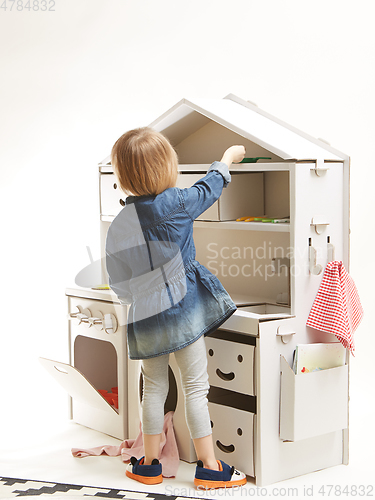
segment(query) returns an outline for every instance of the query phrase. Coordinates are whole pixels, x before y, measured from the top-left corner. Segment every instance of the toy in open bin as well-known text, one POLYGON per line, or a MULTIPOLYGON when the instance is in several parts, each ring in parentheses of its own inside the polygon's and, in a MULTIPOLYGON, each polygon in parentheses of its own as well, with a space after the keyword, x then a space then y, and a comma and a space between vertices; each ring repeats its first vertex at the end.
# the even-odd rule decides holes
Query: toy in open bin
POLYGON ((99 389, 98 392, 105 398, 108 403, 118 409, 118 387, 112 387, 111 389, 112 393, 106 390, 99 389))

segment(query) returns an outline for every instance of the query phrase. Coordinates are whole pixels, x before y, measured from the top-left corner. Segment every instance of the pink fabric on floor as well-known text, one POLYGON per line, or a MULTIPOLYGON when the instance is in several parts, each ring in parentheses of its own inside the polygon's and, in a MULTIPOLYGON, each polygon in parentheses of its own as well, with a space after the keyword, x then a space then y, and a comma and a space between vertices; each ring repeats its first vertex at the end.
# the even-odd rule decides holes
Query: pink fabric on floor
MULTIPOLYGON (((140 425, 140 432, 136 439, 128 439, 122 442, 119 446, 107 445, 88 449, 76 448, 72 448, 71 452, 74 457, 82 458, 89 456, 98 456, 102 455, 113 456, 120 456, 124 462, 129 462, 132 455, 138 459, 144 456, 143 435, 140 425)), ((164 424, 160 448, 160 462, 162 463, 163 477, 175 477, 179 466, 179 455, 173 425, 173 416, 174 412, 170 411, 164 416, 164 424)))

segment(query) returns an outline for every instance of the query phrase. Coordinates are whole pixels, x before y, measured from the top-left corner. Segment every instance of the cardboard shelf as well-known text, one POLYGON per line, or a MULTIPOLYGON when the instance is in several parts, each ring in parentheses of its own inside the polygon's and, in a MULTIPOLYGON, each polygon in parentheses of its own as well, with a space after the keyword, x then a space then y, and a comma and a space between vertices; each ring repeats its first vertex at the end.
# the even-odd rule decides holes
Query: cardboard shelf
MULTIPOLYGON (((260 162, 254 163, 232 164, 229 169, 231 173, 241 173, 269 171, 288 171, 291 165, 295 163, 285 162, 260 162)), ((181 174, 188 173, 201 173, 206 174, 211 164, 179 164, 178 169, 181 174)))
POLYGON ((206 221, 200 220, 194 222, 194 226, 210 229, 224 229, 237 230, 256 231, 279 232, 290 232, 290 223, 270 223, 254 222, 232 221, 206 221))
MULTIPOLYGON (((283 170, 287 171, 293 163, 289 162, 264 162, 260 161, 255 163, 232 164, 230 168, 230 172, 247 172, 268 171, 283 170)), ((184 173, 184 172, 189 173, 195 172, 198 173, 206 173, 211 164, 207 163, 196 164, 192 163, 193 164, 179 164, 178 168, 179 172, 184 173)), ((110 174, 114 173, 112 164, 108 164, 106 165, 99 165, 99 172, 105 174, 110 174)))
MULTIPOLYGON (((290 233, 290 223, 270 223, 254 222, 230 221, 211 221, 197 220, 194 222, 194 226, 209 229, 222 229, 254 231, 269 232, 275 232, 290 233)), ((111 223, 115 217, 110 215, 101 215, 101 221, 111 223)))

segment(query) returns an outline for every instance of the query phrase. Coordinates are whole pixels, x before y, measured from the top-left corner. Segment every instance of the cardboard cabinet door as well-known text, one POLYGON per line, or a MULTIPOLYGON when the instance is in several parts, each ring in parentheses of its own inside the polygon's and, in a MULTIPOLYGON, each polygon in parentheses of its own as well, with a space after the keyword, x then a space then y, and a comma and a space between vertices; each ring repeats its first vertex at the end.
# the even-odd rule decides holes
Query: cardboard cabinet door
POLYGON ((122 440, 128 438, 127 421, 127 409, 123 403, 120 407, 118 411, 110 405, 83 375, 75 368, 67 364, 43 358, 40 358, 40 362, 44 367, 57 381, 67 392, 73 399, 73 420, 78 423, 122 440))
POLYGON ((43 358, 39 358, 42 365, 48 372, 67 392, 73 399, 80 400, 93 408, 105 413, 111 414, 116 411, 77 369, 67 364, 43 358))

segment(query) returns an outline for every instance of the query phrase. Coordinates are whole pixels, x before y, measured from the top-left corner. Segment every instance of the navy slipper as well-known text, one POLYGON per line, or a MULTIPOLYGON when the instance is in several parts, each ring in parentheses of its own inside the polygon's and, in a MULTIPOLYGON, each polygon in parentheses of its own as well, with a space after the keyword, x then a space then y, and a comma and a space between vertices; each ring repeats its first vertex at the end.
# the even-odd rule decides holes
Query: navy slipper
POLYGON ((219 466, 219 471, 204 468, 202 461, 197 462, 194 484, 201 489, 225 488, 244 485, 247 481, 245 474, 228 465, 224 462, 220 460, 217 461, 219 466))
POLYGON ((144 465, 144 456, 137 460, 136 457, 131 457, 130 462, 126 470, 126 476, 145 484, 157 484, 163 482, 162 473, 162 466, 160 462, 156 459, 153 460, 151 465, 144 465))

